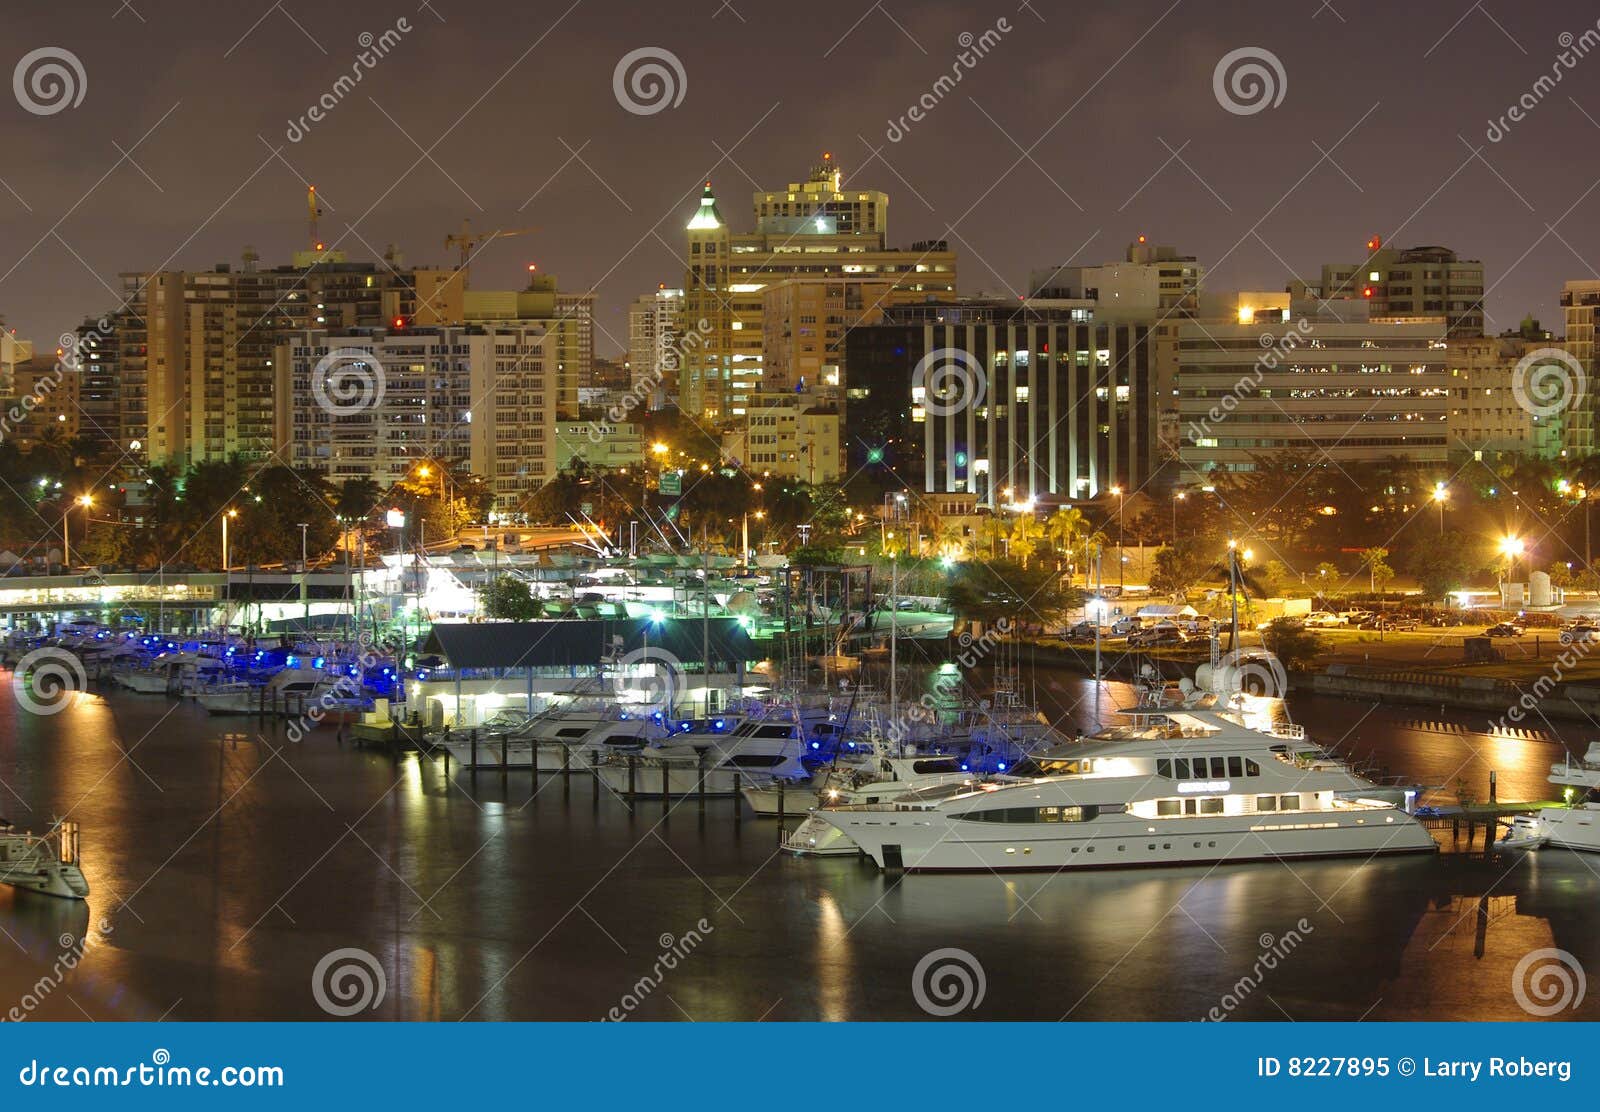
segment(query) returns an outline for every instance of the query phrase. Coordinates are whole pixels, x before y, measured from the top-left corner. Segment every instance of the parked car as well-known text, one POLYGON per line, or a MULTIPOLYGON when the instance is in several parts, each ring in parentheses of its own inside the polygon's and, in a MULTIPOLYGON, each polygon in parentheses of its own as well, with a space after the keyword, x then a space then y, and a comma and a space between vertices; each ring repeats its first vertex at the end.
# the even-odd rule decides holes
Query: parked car
POLYGON ((1068 640, 1092 639, 1095 637, 1097 626, 1095 622, 1090 620, 1085 620, 1076 623, 1067 629, 1065 635, 1068 640))
POLYGON ((1579 625, 1560 631, 1559 640, 1563 644, 1600 641, 1600 627, 1589 625, 1579 625))
POLYGON ((1306 627, 1315 628, 1325 628, 1346 627, 1350 624, 1347 616, 1329 611, 1314 611, 1304 617, 1303 623, 1306 627))
POLYGON ((1112 635, 1120 637, 1128 636, 1139 631, 1143 628, 1143 620, 1136 616, 1125 616, 1114 621, 1110 628, 1112 635))
POLYGON ((1282 616, 1257 623, 1255 627, 1258 632, 1264 632, 1273 627, 1275 623, 1283 623, 1283 628, 1289 628, 1293 629, 1304 628, 1306 622, 1303 617, 1295 616, 1282 616))
POLYGON ((1353 608, 1342 613, 1346 619, 1347 624, 1357 626, 1374 616, 1372 611, 1360 608, 1353 608))
POLYGON ((1133 634, 1128 639, 1128 647, 1133 648, 1150 648, 1186 644, 1187 638, 1177 626, 1169 624, 1163 624, 1133 634))
POLYGON ((1384 616, 1373 615, 1361 621, 1357 628, 1362 630, 1377 631, 1394 631, 1397 627, 1393 620, 1384 616))
POLYGON ((1464 624, 1464 619, 1460 613, 1452 611, 1443 611, 1432 614, 1427 621, 1429 625, 1435 627, 1458 627, 1464 624))
POLYGON ((1509 622, 1503 622, 1489 627, 1485 632, 1486 637, 1520 637, 1525 632, 1523 627, 1509 622))

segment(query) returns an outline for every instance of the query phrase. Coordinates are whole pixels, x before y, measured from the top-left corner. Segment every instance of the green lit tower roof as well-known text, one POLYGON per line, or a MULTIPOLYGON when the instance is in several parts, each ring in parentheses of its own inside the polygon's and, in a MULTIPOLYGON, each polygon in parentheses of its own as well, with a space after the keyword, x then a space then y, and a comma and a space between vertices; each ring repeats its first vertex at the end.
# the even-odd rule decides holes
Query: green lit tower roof
POLYGON ((704 231, 722 228, 725 224, 717 208, 711 182, 707 180, 699 209, 687 225, 689 231, 704 231))

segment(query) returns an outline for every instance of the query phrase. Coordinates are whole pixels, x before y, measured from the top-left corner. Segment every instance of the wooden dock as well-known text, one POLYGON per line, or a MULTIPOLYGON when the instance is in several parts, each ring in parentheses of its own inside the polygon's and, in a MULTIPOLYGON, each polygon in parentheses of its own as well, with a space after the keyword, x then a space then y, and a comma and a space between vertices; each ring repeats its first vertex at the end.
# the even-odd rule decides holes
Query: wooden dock
POLYGON ((1471 853, 1480 827, 1484 830, 1483 852, 1487 855, 1493 851, 1496 830, 1505 820, 1516 816, 1531 814, 1543 808, 1564 806, 1558 801, 1525 801, 1521 802, 1499 802, 1471 803, 1440 809, 1437 814, 1417 817, 1426 828, 1435 831, 1450 830, 1449 845, 1455 852, 1471 853), (1465 826, 1465 842, 1461 840, 1465 826))

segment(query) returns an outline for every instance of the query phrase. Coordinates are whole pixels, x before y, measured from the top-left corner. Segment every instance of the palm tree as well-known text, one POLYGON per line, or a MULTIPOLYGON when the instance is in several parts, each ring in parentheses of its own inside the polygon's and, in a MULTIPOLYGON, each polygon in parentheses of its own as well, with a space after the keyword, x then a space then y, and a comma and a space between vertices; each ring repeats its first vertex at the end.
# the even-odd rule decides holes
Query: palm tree
POLYGON ((1088 522, 1082 512, 1076 508, 1063 506, 1048 518, 1044 526, 1045 534, 1058 554, 1071 553, 1075 548, 1079 539, 1088 530, 1088 522))
POLYGON ((1045 529, 1031 513, 1022 513, 1017 516, 1010 531, 1009 552, 1010 556, 1019 561, 1023 568, 1027 567, 1029 560, 1037 549, 1039 540, 1043 538, 1045 529))

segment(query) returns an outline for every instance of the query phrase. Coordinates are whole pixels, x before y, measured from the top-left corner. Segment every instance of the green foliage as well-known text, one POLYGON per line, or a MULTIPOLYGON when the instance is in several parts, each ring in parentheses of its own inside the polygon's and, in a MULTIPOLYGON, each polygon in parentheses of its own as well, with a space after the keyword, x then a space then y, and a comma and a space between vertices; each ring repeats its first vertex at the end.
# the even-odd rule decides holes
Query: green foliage
POLYGON ((514 621, 529 621, 539 617, 542 612, 542 600, 535 598, 529 585, 521 579, 510 575, 502 575, 478 589, 483 613, 489 618, 514 621))
POLYGON ((1202 538, 1183 538, 1174 545, 1165 546, 1157 551, 1151 581, 1152 590, 1159 594, 1182 595, 1211 573, 1218 565, 1214 544, 1202 538))
POLYGON ((1404 561, 1405 569, 1417 579, 1424 598, 1431 600, 1442 600, 1452 591, 1466 586, 1471 577, 1482 568, 1485 554, 1481 540, 1452 530, 1443 537, 1432 538, 1429 543, 1420 543, 1413 547, 1404 561))
POLYGON ((1082 605, 1083 592, 1065 585, 1061 573, 1046 565, 1037 564, 1030 568, 1011 560, 976 560, 961 563, 953 570, 948 596, 960 617, 992 624, 1002 618, 1047 626, 1061 623, 1069 610, 1082 605))
POLYGON ((1278 658, 1285 668, 1292 670, 1303 670, 1312 666, 1316 659, 1324 650, 1323 640, 1291 618, 1279 618, 1270 622, 1262 634, 1262 644, 1278 658))

